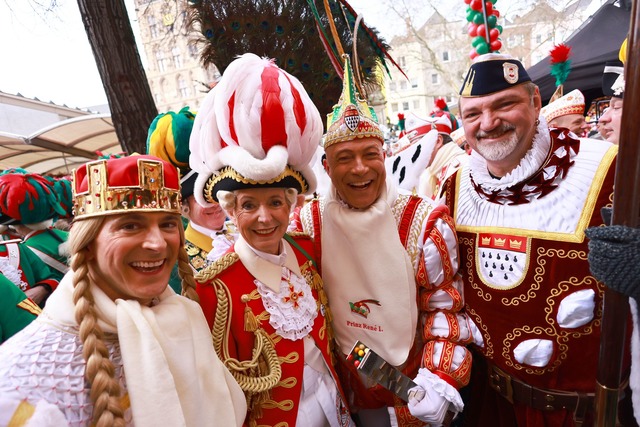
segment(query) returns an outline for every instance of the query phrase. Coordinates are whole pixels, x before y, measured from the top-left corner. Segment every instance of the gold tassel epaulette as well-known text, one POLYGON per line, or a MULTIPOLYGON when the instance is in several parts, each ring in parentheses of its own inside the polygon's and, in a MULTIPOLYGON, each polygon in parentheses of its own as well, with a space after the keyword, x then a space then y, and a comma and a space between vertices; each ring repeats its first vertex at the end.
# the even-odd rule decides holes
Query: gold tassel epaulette
POLYGON ((220 258, 214 262, 209 265, 198 273, 194 278, 197 281, 201 283, 210 281, 212 279, 239 260, 238 254, 234 252, 231 252, 224 255, 220 258))
POLYGON ((244 331, 249 332, 253 332, 255 333, 260 326, 260 324, 255 315, 247 303, 250 301, 250 296, 246 294, 241 296, 241 302, 245 303, 244 316, 244 331))

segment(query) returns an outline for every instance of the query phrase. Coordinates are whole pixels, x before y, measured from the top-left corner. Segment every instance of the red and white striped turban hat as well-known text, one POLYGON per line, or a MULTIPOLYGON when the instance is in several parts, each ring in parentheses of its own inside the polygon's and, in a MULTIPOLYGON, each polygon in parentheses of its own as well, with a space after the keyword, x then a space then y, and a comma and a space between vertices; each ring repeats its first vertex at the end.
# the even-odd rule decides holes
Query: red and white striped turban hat
POLYGON ((321 116, 298 79, 276 66, 273 60, 263 59, 248 52, 230 63, 218 84, 209 92, 196 116, 190 140, 190 167, 199 173, 193 193, 200 204, 206 206, 217 200, 217 190, 231 191, 243 188, 266 187, 295 187, 299 193, 311 193, 315 189, 316 179, 309 164, 322 138, 323 126, 321 116))

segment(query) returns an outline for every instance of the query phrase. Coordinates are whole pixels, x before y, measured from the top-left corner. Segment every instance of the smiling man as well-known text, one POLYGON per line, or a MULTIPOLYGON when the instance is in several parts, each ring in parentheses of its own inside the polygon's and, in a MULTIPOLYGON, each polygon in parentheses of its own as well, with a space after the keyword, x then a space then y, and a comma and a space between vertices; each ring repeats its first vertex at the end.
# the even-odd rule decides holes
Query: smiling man
POLYGON ((302 209, 300 221, 304 230, 312 236, 321 260, 322 273, 333 314, 333 324, 339 351, 338 364, 344 388, 350 392, 350 405, 359 426, 421 425, 418 420, 440 425, 447 415, 462 410, 462 402, 457 390, 467 383, 470 366, 469 352, 464 346, 472 337, 465 315, 460 312, 463 302, 457 270, 459 262, 455 232, 446 208, 409 194, 401 194, 386 175, 384 161, 384 137, 372 111, 356 90, 350 63, 346 57, 343 93, 329 120, 324 146, 326 153, 325 168, 332 182, 326 199, 315 199, 302 209), (360 340, 427 391, 428 397, 407 404, 381 386, 364 381, 345 358, 356 341, 360 340), (357 307, 368 307, 363 312, 357 307))
POLYGON ((464 417, 467 426, 572 426, 591 421, 598 359, 603 286, 591 274, 587 260, 586 227, 602 225, 600 208, 611 203, 617 147, 607 142, 579 138, 567 129, 549 129, 541 111, 540 93, 519 61, 506 55, 489 54, 478 57, 471 66, 461 89, 459 103, 466 139, 473 150, 469 162, 447 182, 447 204, 451 210, 459 240, 461 256, 466 260, 461 267, 467 313, 481 332, 471 346, 474 356, 474 367, 464 417))
POLYGON ((625 87, 623 62, 617 61, 611 61, 606 63, 604 70, 602 82, 602 89, 604 94, 611 97, 609 106, 599 120, 599 126, 600 132, 604 139, 616 145, 619 143, 624 93, 625 87))

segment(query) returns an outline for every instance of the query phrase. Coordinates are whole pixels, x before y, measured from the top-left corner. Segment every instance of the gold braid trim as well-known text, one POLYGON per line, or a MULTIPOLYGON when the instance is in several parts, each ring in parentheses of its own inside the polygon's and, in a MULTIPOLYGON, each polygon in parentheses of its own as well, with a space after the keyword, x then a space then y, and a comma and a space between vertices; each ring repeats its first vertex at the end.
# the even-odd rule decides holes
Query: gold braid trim
POLYGON ((307 232, 297 231, 287 231, 286 233, 289 235, 293 237, 309 237, 310 239, 310 235, 307 232))
POLYGON ((207 181, 204 188, 204 196, 206 201, 210 203, 216 203, 217 199, 213 193, 215 185, 226 179, 230 179, 243 184, 254 185, 265 185, 279 182, 288 177, 294 178, 300 185, 302 194, 306 193, 309 189, 308 183, 303 175, 298 171, 287 165, 282 173, 277 176, 270 179, 262 180, 256 180, 243 176, 230 166, 227 166, 221 169, 218 174, 211 176, 207 181))
POLYGON ((194 278, 197 282, 206 282, 212 279, 240 259, 239 257, 235 252, 231 252, 224 255, 220 258, 199 272, 194 278))
POLYGON ((335 354, 335 334, 332 325, 333 317, 329 306, 327 294, 324 290, 323 281, 321 277, 316 270, 312 268, 312 263, 309 259, 301 268, 301 272, 305 278, 310 287, 317 292, 318 298, 318 305, 324 307, 324 314, 327 337, 327 341, 329 346, 328 351, 331 356, 331 362, 335 365, 337 362, 335 354))
MULTIPOLYGON (((266 331, 257 324, 254 332, 254 341, 253 356, 251 360, 240 361, 230 356, 228 341, 231 326, 230 305, 230 295, 228 287, 220 279, 216 279, 212 282, 218 301, 212 331, 212 339, 216 353, 233 376, 245 394, 250 417, 250 421, 254 421, 262 416, 261 405, 269 399, 269 391, 277 385, 281 378, 282 371, 275 346, 266 331)), ((215 263, 203 275, 213 277, 238 259, 237 254, 231 253, 226 255, 215 263), (214 268, 220 264, 220 268, 214 268)))

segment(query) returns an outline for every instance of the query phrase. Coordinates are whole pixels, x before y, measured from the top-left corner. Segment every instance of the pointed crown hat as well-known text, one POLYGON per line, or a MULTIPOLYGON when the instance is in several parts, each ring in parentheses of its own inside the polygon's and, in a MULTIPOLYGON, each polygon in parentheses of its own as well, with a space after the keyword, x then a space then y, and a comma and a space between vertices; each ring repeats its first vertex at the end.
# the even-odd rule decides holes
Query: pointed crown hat
POLYGON ((190 140, 190 167, 198 173, 194 189, 194 196, 200 205, 208 206, 217 201, 217 192, 221 190, 232 191, 245 188, 266 187, 296 188, 299 193, 310 194, 315 188, 317 181, 309 163, 321 141, 323 128, 320 114, 298 79, 276 66, 273 60, 266 59, 247 53, 239 57, 228 66, 219 82, 206 96, 195 120, 190 140))
POLYGON ((377 118, 373 110, 360 95, 356 87, 352 68, 348 55, 343 56, 345 62, 344 69, 343 88, 342 93, 338 102, 334 107, 333 112, 328 115, 327 120, 327 132, 324 139, 324 149, 336 143, 350 141, 369 137, 377 139, 384 143, 384 134, 377 122, 377 118))

